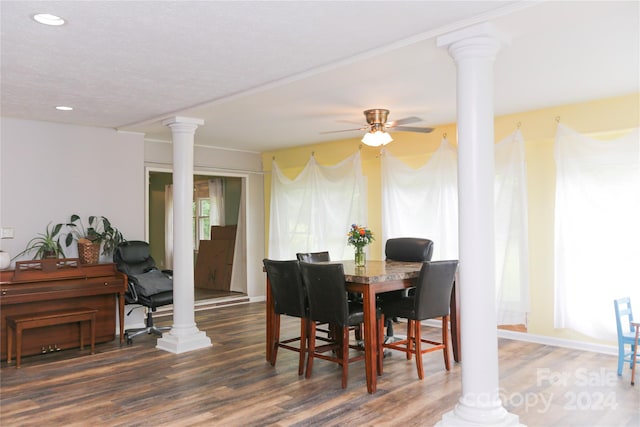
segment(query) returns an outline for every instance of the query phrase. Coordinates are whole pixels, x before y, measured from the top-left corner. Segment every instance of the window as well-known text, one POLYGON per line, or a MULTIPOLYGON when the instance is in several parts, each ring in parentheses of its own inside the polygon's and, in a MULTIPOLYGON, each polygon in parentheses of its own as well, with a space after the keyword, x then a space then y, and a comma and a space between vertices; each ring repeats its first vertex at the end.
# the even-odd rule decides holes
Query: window
POLYGON ((215 186, 212 190, 210 180, 204 181, 196 181, 194 184, 194 200, 192 209, 193 221, 192 229, 193 235, 193 244, 194 250, 198 250, 200 240, 210 240, 210 234, 211 226, 216 225, 222 225, 224 218, 224 197, 222 188, 216 191, 215 186))
POLYGON ((193 237, 194 249, 197 250, 199 245, 199 240, 209 240, 210 236, 211 218, 210 220, 211 204, 211 199, 207 197, 205 198, 195 198, 193 205, 193 237))
POLYGON ((637 243, 640 239, 640 145, 638 129, 613 138, 592 138, 559 124, 556 137, 555 154, 557 173, 555 212, 555 327, 560 328, 570 328, 591 337, 612 341, 616 339, 616 328, 613 319, 613 299, 629 296, 636 305, 640 300, 640 288, 637 284, 637 263, 640 258, 640 248, 637 243))
POLYGON ((354 253, 347 246, 346 233, 352 223, 366 224, 366 190, 359 152, 336 165, 330 166, 321 166, 311 157, 302 172, 293 180, 286 177, 274 160, 272 170, 269 240, 268 256, 272 259, 294 259, 296 252, 329 251, 332 259, 345 259, 347 251, 354 253))

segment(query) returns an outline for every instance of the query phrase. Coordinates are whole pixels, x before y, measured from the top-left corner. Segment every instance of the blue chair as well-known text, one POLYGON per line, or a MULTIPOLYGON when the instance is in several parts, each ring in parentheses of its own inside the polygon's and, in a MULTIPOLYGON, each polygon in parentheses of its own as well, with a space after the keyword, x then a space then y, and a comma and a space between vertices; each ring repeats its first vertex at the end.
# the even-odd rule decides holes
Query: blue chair
POLYGON ((633 318, 630 297, 626 297, 614 300, 614 304, 616 316, 618 343, 618 363, 617 374, 621 376, 624 363, 629 363, 631 369, 634 363, 632 359, 635 342, 635 328, 631 324, 633 318), (629 345, 631 349, 627 352, 625 349, 625 345, 629 345))

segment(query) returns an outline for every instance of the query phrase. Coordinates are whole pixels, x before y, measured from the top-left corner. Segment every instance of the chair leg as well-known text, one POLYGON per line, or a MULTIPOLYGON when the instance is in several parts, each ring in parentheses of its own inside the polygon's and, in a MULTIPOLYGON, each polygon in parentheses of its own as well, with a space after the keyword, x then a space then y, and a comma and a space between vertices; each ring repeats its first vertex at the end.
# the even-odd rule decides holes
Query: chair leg
POLYGON ((349 326, 344 326, 342 333, 342 341, 341 345, 342 349, 342 354, 341 361, 342 367, 342 387, 344 390, 347 386, 348 378, 349 353, 349 326))
POLYGON ((279 346, 280 326, 280 319, 281 315, 276 313, 274 317, 273 328, 274 328, 272 336, 273 336, 273 340, 271 344, 272 351, 271 352, 271 357, 270 364, 275 367, 276 362, 277 354, 279 346))
POLYGON ((412 354, 415 350, 415 346, 413 345, 414 337, 414 321, 410 319, 407 319, 407 336, 406 349, 407 347, 406 358, 407 360, 411 360, 412 356, 412 354))
POLYGON ((449 337, 448 324, 449 316, 442 316, 442 342, 444 346, 443 350, 443 354, 445 366, 447 371, 451 370, 450 369, 449 345, 449 337))
POLYGON ((617 375, 620 376, 622 375, 622 371, 624 363, 624 344, 621 342, 619 342, 618 347, 618 362, 617 375))
POLYGON ((307 320, 303 317, 301 320, 300 344, 299 365, 298 374, 299 376, 303 375, 304 371, 304 367, 307 341, 307 335, 308 329, 307 320))
POLYGON ((306 374, 305 376, 307 379, 311 377, 312 372, 313 362, 315 352, 316 330, 316 322, 312 321, 309 321, 309 327, 307 355, 307 361, 306 374))
POLYGON ((422 340, 421 337, 421 323, 418 319, 414 321, 415 330, 414 335, 415 349, 416 365, 419 379, 422 380, 424 376, 422 356, 421 345, 422 340))

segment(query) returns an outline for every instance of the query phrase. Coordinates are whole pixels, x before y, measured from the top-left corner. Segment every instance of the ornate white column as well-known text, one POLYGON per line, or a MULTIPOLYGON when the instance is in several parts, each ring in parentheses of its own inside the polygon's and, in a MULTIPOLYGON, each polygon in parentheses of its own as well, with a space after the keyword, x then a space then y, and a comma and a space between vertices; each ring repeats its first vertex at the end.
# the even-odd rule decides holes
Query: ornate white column
POLYGON ((198 126, 205 122, 200 119, 181 117, 173 117, 163 121, 163 124, 171 128, 173 141, 173 203, 174 211, 173 216, 174 242, 173 265, 173 322, 172 329, 158 340, 156 348, 175 353, 180 353, 211 346, 210 338, 196 327, 195 320, 194 273, 192 232, 193 175, 194 153, 194 134, 198 126))
POLYGON ((519 416, 507 412, 499 398, 499 384, 496 305, 495 297, 494 210, 494 127, 493 96, 493 64, 495 57, 505 40, 488 22, 440 36, 437 41, 438 46, 446 46, 457 67, 458 190, 459 204, 459 289, 461 325, 462 394, 454 409, 443 416, 439 426, 519 426, 519 416))

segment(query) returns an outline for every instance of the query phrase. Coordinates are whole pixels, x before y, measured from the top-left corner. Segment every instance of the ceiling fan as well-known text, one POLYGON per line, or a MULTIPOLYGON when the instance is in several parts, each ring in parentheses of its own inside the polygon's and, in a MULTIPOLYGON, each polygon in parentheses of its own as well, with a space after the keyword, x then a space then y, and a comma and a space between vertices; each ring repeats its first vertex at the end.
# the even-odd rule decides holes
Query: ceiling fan
MULTIPOLYGON (((359 128, 322 132, 323 134, 328 133, 343 132, 359 130, 366 130, 367 132, 363 137, 362 142, 371 146, 378 146, 387 144, 393 140, 387 131, 392 130, 411 132, 426 133, 432 132, 435 128, 423 127, 412 127, 404 125, 421 121, 419 117, 409 117, 393 121, 387 121, 389 110, 385 109, 370 109, 363 112, 365 116, 367 124, 359 128)), ((354 122, 347 121, 349 124, 354 122)))

